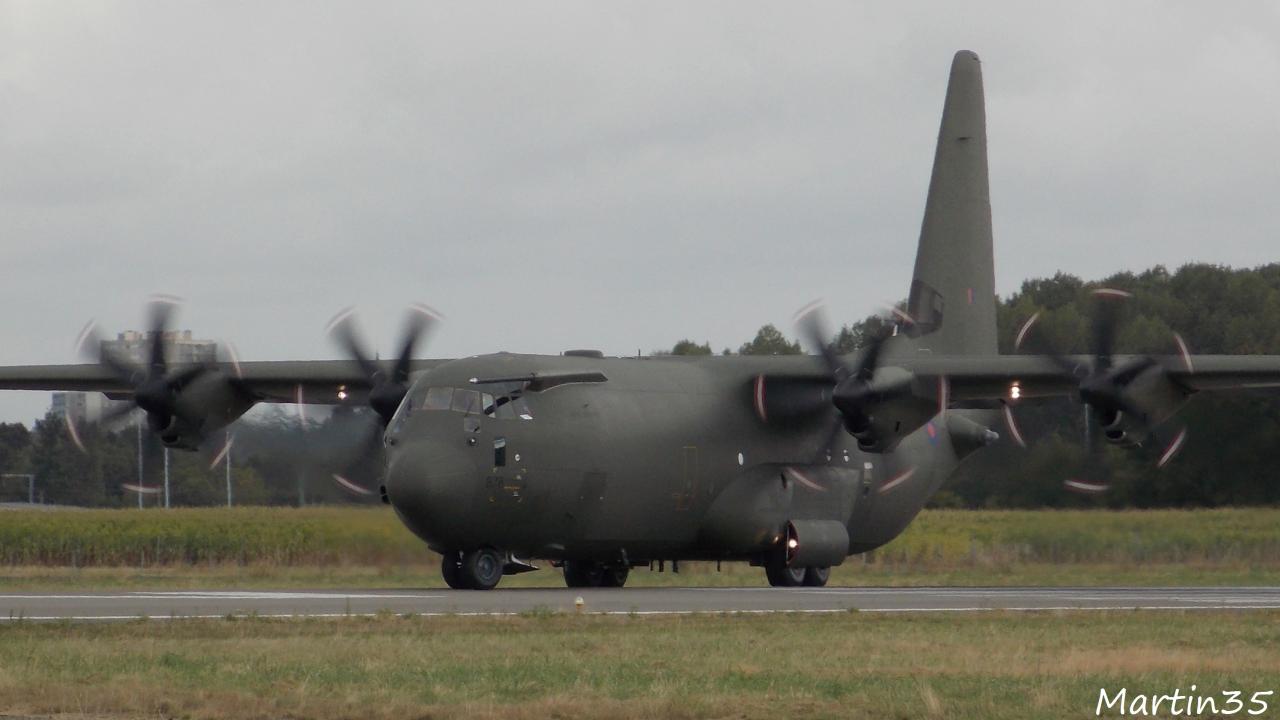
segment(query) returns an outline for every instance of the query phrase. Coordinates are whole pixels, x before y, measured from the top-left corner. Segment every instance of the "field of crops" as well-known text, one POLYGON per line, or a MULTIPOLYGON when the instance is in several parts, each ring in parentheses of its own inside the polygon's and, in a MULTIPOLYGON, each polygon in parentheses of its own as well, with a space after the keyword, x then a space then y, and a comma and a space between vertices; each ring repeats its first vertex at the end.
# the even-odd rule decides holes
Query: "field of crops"
POLYGON ((271 507, 124 510, 13 511, 0 513, 0 564, 85 567, 220 564, 254 565, 261 564, 283 567, 334 564, 392 564, 422 560, 426 547, 408 532, 389 509, 314 507, 302 509, 271 507))
MULTIPOLYGON (((332 565, 391 566, 431 562, 430 553, 386 508, 215 508, 162 510, 10 511, 0 513, 0 566, 125 567, 247 565, 283 568, 332 565)), ((1129 565, 1181 563, 1280 568, 1280 508, 1176 511, 926 511, 895 541, 855 563, 868 566, 921 571, 960 568, 997 568, 1010 565, 1099 563, 1129 565)))

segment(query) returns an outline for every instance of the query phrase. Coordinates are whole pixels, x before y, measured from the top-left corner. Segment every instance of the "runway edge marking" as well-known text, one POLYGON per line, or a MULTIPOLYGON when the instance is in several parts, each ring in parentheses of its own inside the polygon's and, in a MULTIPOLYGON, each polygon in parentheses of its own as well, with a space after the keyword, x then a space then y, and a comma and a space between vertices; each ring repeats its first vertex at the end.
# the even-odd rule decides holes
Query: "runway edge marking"
MULTIPOLYGON (((893 608, 841 608, 778 610, 746 609, 740 610, 712 610, 588 611, 579 613, 571 610, 555 611, 561 615, 622 616, 766 615, 852 614, 953 613, 1014 612, 1025 613, 1049 612, 1150 611, 1214 611, 1280 610, 1280 605, 1232 605, 1200 606, 1108 606, 983 607, 893 608)), ((155 616, 142 615, 50 616, 0 616, 0 623, 75 621, 84 622, 136 621, 171 621, 217 619, 310 619, 370 618, 389 615, 404 617, 517 617, 529 611, 403 612, 385 610, 376 612, 328 613, 237 613, 155 616)))

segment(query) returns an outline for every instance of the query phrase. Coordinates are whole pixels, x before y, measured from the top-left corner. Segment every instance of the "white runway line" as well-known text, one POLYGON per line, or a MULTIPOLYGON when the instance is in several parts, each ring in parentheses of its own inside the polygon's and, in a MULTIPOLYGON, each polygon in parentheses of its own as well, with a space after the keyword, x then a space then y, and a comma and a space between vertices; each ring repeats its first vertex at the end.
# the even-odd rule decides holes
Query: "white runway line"
MULTIPOLYGON (((807 609, 785 610, 761 609, 721 610, 589 611, 580 614, 599 616, 664 616, 741 615, 876 614, 914 613, 981 613, 1004 612, 1029 613, 1058 612, 1120 612, 1136 610, 1167 611, 1241 611, 1265 609, 1280 609, 1279 604, 1260 606, 1137 606, 1089 607, 1068 606, 1046 607, 979 607, 807 609)), ((0 622, 99 621, 177 621, 199 619, 326 619, 379 617, 385 612, 355 612, 349 613, 236 613, 162 616, 126 615, 0 617, 0 622)), ((527 611, 478 611, 456 612, 428 611, 391 613, 403 617, 512 617, 520 615, 527 611)), ((572 610, 552 611, 564 615, 577 614, 572 610)))
POLYGON ((437 594, 408 594, 326 593, 201 591, 148 592, 140 591, 127 593, 107 594, 0 594, 0 600, 26 600, 37 599, 60 600, 114 600, 131 601, 152 599, 158 600, 320 600, 439 599, 446 596, 437 594))

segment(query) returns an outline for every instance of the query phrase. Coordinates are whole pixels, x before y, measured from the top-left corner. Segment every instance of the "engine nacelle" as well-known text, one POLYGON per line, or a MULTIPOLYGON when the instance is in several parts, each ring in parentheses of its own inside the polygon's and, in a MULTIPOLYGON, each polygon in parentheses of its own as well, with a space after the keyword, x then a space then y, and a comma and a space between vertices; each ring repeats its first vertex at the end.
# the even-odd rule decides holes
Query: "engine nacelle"
POLYGON ((756 415, 761 421, 772 425, 789 426, 803 425, 822 417, 829 417, 833 410, 831 403, 831 381, 825 378, 796 378, 761 375, 755 378, 751 386, 753 408, 756 415))
POLYGON ((833 386, 833 379, 821 377, 786 377, 756 376, 751 386, 753 410, 760 420, 771 425, 795 428, 805 426, 831 417, 834 408, 841 412, 846 431, 856 439, 862 452, 888 453, 904 438, 916 431, 937 414, 946 400, 946 383, 932 378, 919 378, 901 367, 881 367, 876 372, 873 381, 857 388, 857 399, 842 405, 836 394, 841 386, 833 386))
POLYGON ((1105 439, 1111 444, 1122 447, 1138 447, 1145 438, 1141 436, 1143 429, 1132 421, 1131 417, 1120 411, 1106 413, 1102 419, 1102 429, 1105 439))
POLYGON ((915 432, 940 411, 939 387, 922 381, 904 369, 885 366, 876 373, 871 400, 862 406, 863 416, 851 414, 845 416, 845 429, 857 439, 859 447, 863 452, 882 453, 892 451, 902 439, 915 432))
POLYGON ((1140 417, 1133 417, 1121 410, 1106 410, 1101 419, 1103 434, 1109 443, 1122 447, 1135 447, 1146 441, 1150 429, 1173 416, 1189 396, 1189 392, 1183 387, 1172 381, 1165 370, 1158 365, 1154 365, 1134 378, 1124 389, 1125 393, 1144 414, 1140 417))
POLYGON ((220 372, 212 372, 193 381, 179 392, 176 399, 176 410, 162 426, 158 426, 153 416, 148 417, 151 428, 160 438, 166 447, 188 450, 196 450, 206 438, 233 422, 253 406, 254 399, 232 380, 220 372))

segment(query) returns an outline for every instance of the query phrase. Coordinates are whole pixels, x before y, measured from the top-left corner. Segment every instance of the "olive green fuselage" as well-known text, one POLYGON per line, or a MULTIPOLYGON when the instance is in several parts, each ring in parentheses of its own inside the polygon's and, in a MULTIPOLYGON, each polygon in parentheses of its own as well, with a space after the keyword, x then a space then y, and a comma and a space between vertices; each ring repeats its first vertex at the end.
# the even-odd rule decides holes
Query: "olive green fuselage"
POLYGON ((798 422, 767 422, 761 419, 753 390, 758 375, 822 375, 814 358, 805 356, 604 358, 499 354, 455 360, 418 375, 405 405, 420 402, 429 388, 482 389, 472 378, 509 377, 529 373, 599 371, 607 381, 574 383, 523 394, 522 415, 404 408, 388 429, 386 496, 408 527, 438 551, 492 547, 526 557, 640 561, 662 559, 756 559, 778 546, 788 522, 815 520, 840 522, 848 529, 848 554, 870 550, 899 535, 960 461, 940 416, 908 435, 889 453, 864 453, 841 427, 834 408, 798 422))

